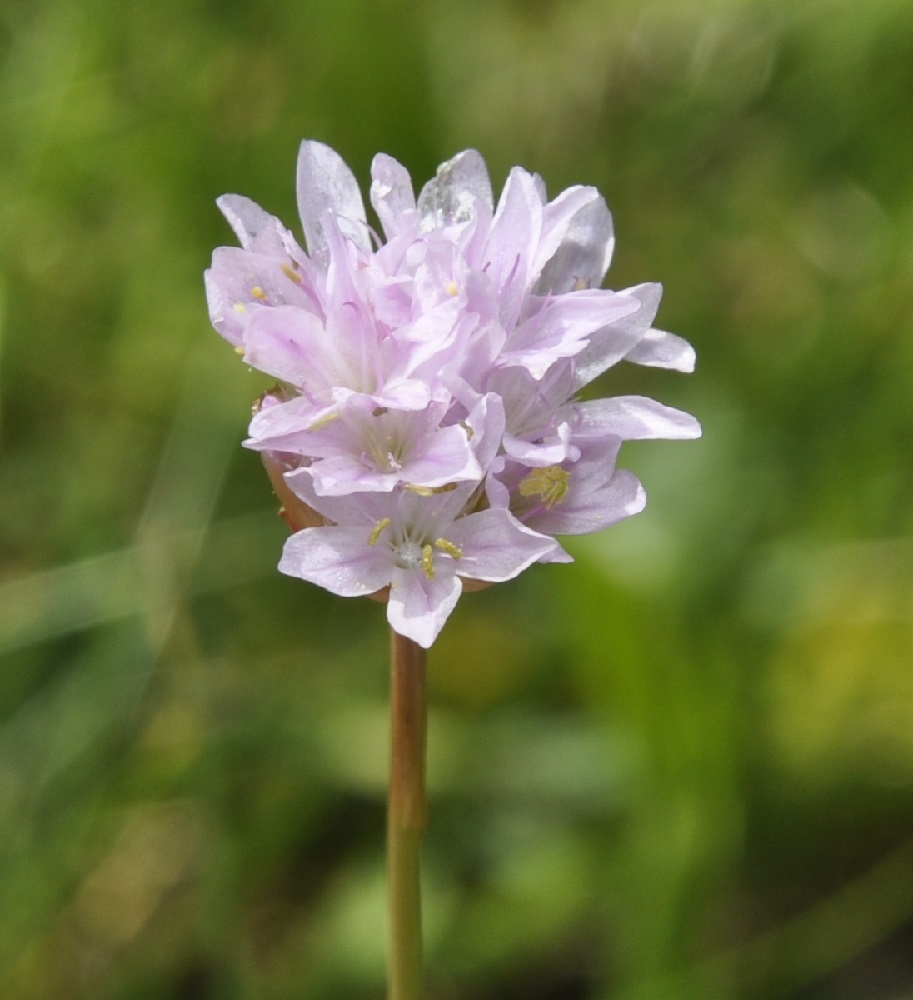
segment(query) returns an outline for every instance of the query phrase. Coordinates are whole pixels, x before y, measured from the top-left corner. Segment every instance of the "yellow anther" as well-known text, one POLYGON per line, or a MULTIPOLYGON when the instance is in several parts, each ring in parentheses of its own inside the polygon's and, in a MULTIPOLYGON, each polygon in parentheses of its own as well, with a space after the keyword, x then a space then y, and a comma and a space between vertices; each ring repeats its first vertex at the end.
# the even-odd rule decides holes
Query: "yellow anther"
POLYGON ((570 474, 556 465, 548 467, 533 469, 519 484, 519 491, 521 495, 527 497, 536 496, 540 497, 547 508, 561 502, 567 494, 570 474))
POLYGON ((238 313, 243 313, 246 311, 246 307, 242 302, 238 302, 233 304, 233 310, 238 313))
POLYGON ((252 297, 261 301, 267 298, 266 292, 264 290, 261 286, 258 285, 251 288, 251 292, 250 293, 252 297))
POLYGON ((406 483, 403 488, 418 496, 427 497, 438 494, 449 492, 457 488, 457 483, 447 483, 441 486, 434 487, 430 487, 406 483))
POLYGON ((246 350, 243 345, 239 345, 234 348, 235 353, 242 357, 245 354, 246 350))
POLYGON ((319 418, 307 427, 307 431, 313 431, 321 429, 339 418, 339 411, 332 411, 319 418))
POLYGON ((300 285, 302 282, 302 278, 293 268, 286 264, 282 264, 281 267, 282 272, 293 282, 300 285))
POLYGON ((433 548, 431 544, 426 544, 422 549, 422 568, 427 578, 431 581, 434 577, 433 558, 433 548))
POLYGON ((456 560, 459 560, 462 556, 462 550, 460 547, 446 539, 441 537, 441 538, 436 539, 435 544, 437 547, 451 556, 456 560))
POLYGON ((391 518, 387 517, 378 521, 373 528, 370 534, 368 542, 369 546, 375 545, 383 531, 391 524, 391 518))
POLYGON ((589 286, 587 282, 580 278, 577 278, 574 283, 574 291, 579 291, 586 290, 589 286))
POLYGON ((445 288, 447 292, 450 296, 456 296, 458 292, 458 287, 455 281, 450 281, 446 284, 445 288))

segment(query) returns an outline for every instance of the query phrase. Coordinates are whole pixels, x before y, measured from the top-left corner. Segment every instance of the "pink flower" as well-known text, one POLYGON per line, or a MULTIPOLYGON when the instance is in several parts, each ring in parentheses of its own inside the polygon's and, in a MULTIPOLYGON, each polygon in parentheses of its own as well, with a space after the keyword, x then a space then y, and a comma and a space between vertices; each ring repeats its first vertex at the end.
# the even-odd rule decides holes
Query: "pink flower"
POLYGON ((321 143, 304 142, 298 160, 298 202, 307 253, 278 221, 245 197, 226 195, 218 200, 242 247, 217 249, 205 280, 212 324, 252 366, 279 379, 282 387, 265 399, 251 421, 248 446, 262 453, 272 476, 284 475, 279 491, 310 511, 286 545, 279 568, 346 597, 388 590, 388 617, 393 628, 424 646, 432 644, 467 581, 501 582, 538 561, 570 560, 553 535, 596 531, 644 508, 644 491, 634 476, 614 466, 621 441, 643 437, 696 438, 701 428, 690 415, 638 396, 576 402, 577 391, 620 360, 690 372, 695 356, 686 341, 652 327, 661 289, 648 283, 619 292, 599 288, 615 246, 611 216, 595 188, 573 186, 549 202, 540 178, 514 167, 496 205, 483 159, 472 149, 457 155, 415 196, 406 168, 382 153, 372 163, 371 202, 387 240, 372 232, 355 178, 337 153, 321 143))

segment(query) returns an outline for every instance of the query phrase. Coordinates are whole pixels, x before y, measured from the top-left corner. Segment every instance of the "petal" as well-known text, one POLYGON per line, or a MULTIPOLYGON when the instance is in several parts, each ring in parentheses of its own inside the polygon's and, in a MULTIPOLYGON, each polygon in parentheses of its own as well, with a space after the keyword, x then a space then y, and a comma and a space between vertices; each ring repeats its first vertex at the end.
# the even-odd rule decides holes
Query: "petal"
POLYGON ((499 479, 507 464, 504 456, 499 456, 492 463, 488 469, 485 484, 486 497, 491 508, 500 509, 509 509, 511 496, 509 488, 499 479))
POLYGON ((310 400, 300 395, 257 410, 252 417, 249 427, 249 436, 244 442, 244 446, 254 450, 288 452, 300 455, 310 455, 310 426, 335 413, 335 407, 318 407, 310 400))
POLYGON ((533 563, 556 549, 558 543, 522 525, 505 509, 490 509, 458 519, 448 530, 447 538, 462 550, 461 558, 455 562, 457 571, 462 577, 493 582, 501 582, 513 578, 533 563))
POLYGON ((624 360, 645 366, 671 369, 683 372, 693 372, 695 367, 696 355, 693 347, 685 340, 677 335, 653 328, 650 328, 626 356, 624 360))
POLYGON ((301 144, 297 167, 297 192, 298 208, 309 253, 314 258, 325 259, 327 243, 323 221, 326 211, 335 216, 342 231, 365 251, 370 249, 367 224, 363 201, 355 176, 339 155, 327 145, 314 141, 306 141, 301 144))
POLYGON ((370 199, 388 240, 392 239, 400 233, 411 228, 417 220, 416 203, 410 175, 403 165, 387 154, 377 154, 372 163, 372 181, 370 191, 370 199))
POLYGON ((310 476, 316 493, 321 496, 346 496, 356 493, 389 493, 399 484, 400 478, 396 474, 378 472, 367 468, 354 454, 341 453, 327 455, 316 460, 313 465, 302 471, 310 476))
POLYGON ((450 160, 440 165, 434 178, 424 185, 418 200, 418 207, 424 228, 439 228, 455 222, 465 222, 474 216, 476 203, 481 202, 490 209, 493 203, 491 184, 484 158, 475 150, 469 149, 458 154, 450 160))
MULTIPOLYGON (((387 493, 355 493, 338 496, 324 496, 316 492, 309 469, 303 468, 286 473, 285 481, 291 491, 305 503, 332 524, 355 528, 363 532, 362 538, 368 538, 377 523, 395 513, 395 500, 387 493)), ((389 553, 389 548, 379 545, 375 548, 383 548, 389 553)))
POLYGON ((462 582, 451 572, 437 572, 431 580, 420 570, 394 567, 387 608, 388 621, 396 632, 409 638, 425 648, 430 648, 456 604, 462 591, 462 582))
POLYGON ((416 455, 401 471, 402 480, 414 485, 436 487, 459 481, 482 480, 482 470, 471 447, 465 430, 458 425, 439 429, 427 435, 416 450, 416 455))
POLYGON ((626 470, 613 470, 613 461, 604 469, 594 462, 585 463, 581 461, 572 469, 568 495, 561 503, 556 503, 550 508, 541 508, 527 520, 528 525, 546 534, 584 534, 602 530, 643 510, 646 504, 646 494, 638 479, 626 470))
POLYGON ((312 310, 319 307, 308 268, 290 266, 288 257, 279 258, 234 247, 219 247, 214 252, 207 280, 220 293, 222 309, 235 313, 235 320, 243 320, 246 309, 289 304, 312 310))
POLYGON ((309 470, 317 494, 338 496, 356 492, 389 492, 402 483, 431 489, 462 481, 480 481, 482 472, 469 445, 465 431, 459 425, 417 434, 409 455, 404 456, 402 467, 394 472, 376 468, 366 455, 370 443, 355 431, 335 423, 314 434, 308 453, 320 458, 309 470))
POLYGON ((486 393, 472 408, 465 421, 466 425, 470 432, 470 441, 481 469, 488 469, 497 452, 505 429, 505 420, 504 405, 502 399, 494 393, 486 393))
MULTIPOLYGON (((594 196, 580 207, 565 226, 561 242, 542 270, 536 289, 541 294, 566 292, 581 286, 596 287, 600 285, 609 266, 615 244, 612 218, 604 200, 594 189, 584 188, 594 196)), ((560 214, 564 207, 560 197, 546 207, 544 226, 557 225, 552 218, 552 214, 560 214)))
POLYGON ((532 175, 518 167, 513 167, 507 180, 492 221, 489 238, 484 251, 486 273, 498 294, 500 320, 508 330, 516 323, 523 297, 529 289, 531 257, 538 243, 541 231, 543 206, 540 195, 532 175))
POLYGON ((247 308, 244 304, 234 302, 222 276, 214 269, 207 269, 204 273, 204 284, 210 321, 217 332, 234 347, 241 346, 245 322, 234 305, 240 305, 243 310, 247 308))
POLYGON ((556 542, 556 547, 554 551, 546 554, 537 561, 540 563, 556 563, 567 564, 575 562, 574 557, 569 554, 560 544, 556 542))
POLYGON ((625 290, 616 294, 634 298, 638 304, 635 310, 591 335, 587 345, 576 358, 576 388, 583 387, 627 355, 647 332, 657 312, 662 292, 662 286, 656 283, 645 283, 625 290))
POLYGON ((336 382, 334 364, 336 357, 328 347, 326 327, 319 317, 302 309, 289 306, 258 310, 251 318, 244 337, 244 360, 253 367, 298 387, 312 386, 317 390, 324 390, 336 382))
POLYGON ((572 453, 575 460, 580 450, 571 444, 571 429, 566 422, 553 420, 551 426, 541 428, 524 437, 517 437, 509 433, 503 435, 502 445, 505 453, 513 459, 528 467, 543 467, 563 463, 572 453))
POLYGON ((651 439, 693 439, 701 436, 701 427, 698 421, 688 413, 665 405, 644 396, 621 396, 593 400, 579 404, 577 408, 582 421, 574 433, 574 439, 591 440, 608 434, 624 440, 651 439))
POLYGON ((369 545, 370 532, 362 528, 326 526, 305 529, 294 534, 286 541, 278 569, 288 575, 298 577, 344 597, 364 596, 380 590, 391 581, 392 565, 389 548, 369 545))
MULTIPOLYGON (((616 359, 623 358, 641 335, 638 327, 623 322, 642 308, 639 300, 633 296, 605 290, 596 289, 562 295, 546 300, 538 310, 512 333, 503 352, 504 363, 521 365, 529 370, 535 379, 540 379, 556 360, 577 356, 592 335, 610 328, 614 333, 612 345, 616 359)), ((608 338, 602 333, 603 340, 608 344, 608 338)))
POLYGON ((226 194, 218 198, 216 203, 237 236, 242 247, 246 250, 269 255, 286 256, 290 248, 296 245, 293 237, 277 218, 267 212, 252 200, 240 195, 226 194))

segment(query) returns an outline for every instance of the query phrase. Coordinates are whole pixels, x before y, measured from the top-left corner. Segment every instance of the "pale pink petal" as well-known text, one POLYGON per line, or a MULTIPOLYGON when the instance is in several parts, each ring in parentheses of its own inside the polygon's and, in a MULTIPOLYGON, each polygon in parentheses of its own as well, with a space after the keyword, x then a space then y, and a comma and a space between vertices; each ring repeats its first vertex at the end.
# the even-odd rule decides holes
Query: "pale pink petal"
POLYGON ((513 578, 556 547, 556 542, 524 526, 505 509, 490 509, 458 519, 448 531, 447 540, 458 546, 463 552, 456 562, 456 570, 462 577, 493 582, 502 582, 513 578))
POLYGON ((646 283, 627 289, 617 294, 637 300, 636 309, 592 334, 587 344, 575 358, 576 370, 576 384, 578 388, 586 385, 620 360, 627 356, 649 329, 658 309, 662 291, 661 285, 654 283, 646 283))
POLYGON ((255 252, 284 258, 295 241, 289 232, 276 217, 268 213, 255 202, 243 196, 234 194, 225 194, 216 200, 217 205, 234 231, 244 249, 255 252))
POLYGON ((623 440, 656 438, 667 439, 693 439, 701 436, 700 423, 688 413, 665 405, 647 397, 637 396, 620 396, 598 399, 579 404, 578 411, 582 421, 575 431, 575 437, 591 439, 611 434, 623 440))
POLYGON ((383 588, 390 582, 392 571, 389 550, 368 544, 369 532, 361 528, 327 526, 304 529, 294 534, 286 541, 278 568, 283 573, 303 579, 322 587, 337 595, 347 597, 365 596, 383 588))
POLYGON ((514 325, 519 315, 524 295, 529 292, 531 258, 540 238, 543 206, 532 175, 516 166, 510 173, 493 219, 488 241, 485 248, 485 272, 491 280, 498 295, 500 320, 507 329, 514 325))
POLYGON ((626 470, 617 470, 607 478, 600 475, 598 469, 585 466, 580 471, 582 477, 575 494, 570 493, 564 502, 539 510, 535 515, 528 518, 526 523, 545 534, 585 534, 602 530, 643 510, 646 504, 646 494, 638 479, 626 470))
POLYGON ((395 567, 392 574, 392 580, 387 607, 387 617, 391 626, 396 632, 409 638, 424 648, 429 648, 437 637, 460 597, 462 586, 461 582, 452 572, 436 573, 432 579, 420 571, 410 571, 395 567))
POLYGON ((336 356, 329 343, 326 327, 319 317, 302 309, 288 306, 279 306, 271 309, 260 309, 250 320, 244 336, 244 360, 251 366, 298 387, 318 387, 323 391, 335 381, 335 366, 336 356))
POLYGON ((626 356, 642 334, 636 324, 624 322, 641 308, 639 300, 633 296, 601 290, 593 290, 559 296, 548 300, 510 336, 502 355, 505 363, 521 365, 539 380, 557 359, 577 356, 593 336, 598 333, 602 336, 604 361, 609 356, 607 330, 612 330, 612 357, 616 359, 626 356))

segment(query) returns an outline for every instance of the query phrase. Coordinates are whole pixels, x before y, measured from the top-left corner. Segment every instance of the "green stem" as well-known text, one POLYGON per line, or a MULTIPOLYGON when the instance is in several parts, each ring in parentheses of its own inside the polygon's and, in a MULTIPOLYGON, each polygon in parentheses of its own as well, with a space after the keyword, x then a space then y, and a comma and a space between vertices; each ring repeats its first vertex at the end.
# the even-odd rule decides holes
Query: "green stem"
POLYGON ((387 844, 389 927, 388 1000, 421 1000, 422 957, 420 874, 420 847, 426 824, 425 758, 426 748, 426 651, 415 643, 391 630, 391 760, 388 805, 387 844))

